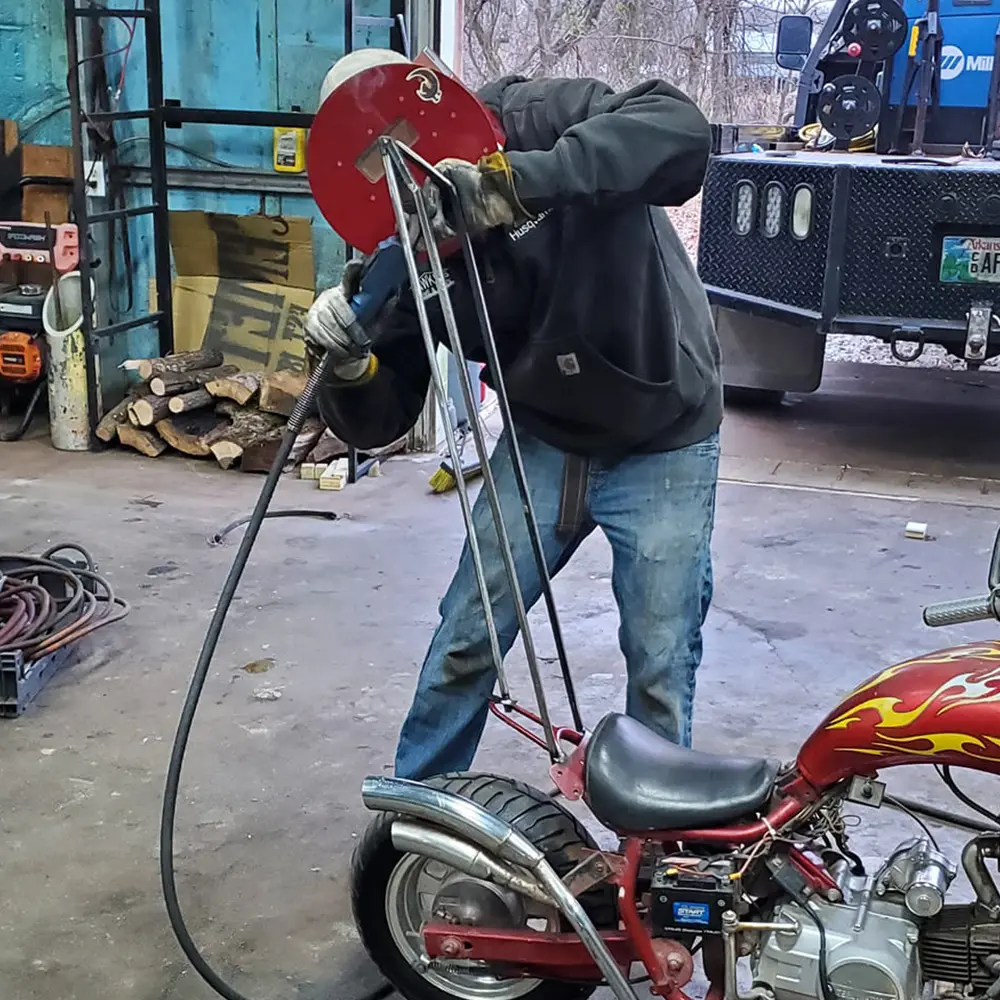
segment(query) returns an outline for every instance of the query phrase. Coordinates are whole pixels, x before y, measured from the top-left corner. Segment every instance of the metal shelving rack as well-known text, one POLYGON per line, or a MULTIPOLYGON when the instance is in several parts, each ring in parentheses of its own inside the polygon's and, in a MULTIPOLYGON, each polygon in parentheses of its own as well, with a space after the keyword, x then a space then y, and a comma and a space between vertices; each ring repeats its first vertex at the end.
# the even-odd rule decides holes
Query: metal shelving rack
POLYGON ((99 341, 128 330, 147 325, 157 326, 160 353, 169 353, 173 344, 171 279, 167 203, 165 125, 163 114, 163 75, 159 0, 145 0, 142 6, 123 8, 99 6, 78 6, 75 0, 65 0, 66 35, 69 69, 68 76, 74 169, 74 216, 79 230, 81 287, 89 414, 92 433, 101 414, 98 381, 97 346, 99 341), (153 216, 154 238, 153 242, 157 311, 101 327, 93 326, 94 303, 91 291, 92 271, 90 236, 91 227, 104 221, 148 215, 153 216), (110 112, 88 109, 83 102, 80 78, 82 65, 77 29, 83 19, 133 17, 144 25, 147 68, 147 109, 110 112), (143 118, 148 122, 152 199, 150 204, 95 213, 88 213, 85 165, 84 125, 143 118))
MULTIPOLYGON (((97 351, 100 340, 140 326, 156 325, 160 355, 170 353, 174 345, 168 206, 169 194, 165 128, 191 124, 310 128, 314 115, 303 112, 259 111, 187 107, 164 98, 160 0, 144 0, 138 7, 80 6, 78 0, 65 0, 65 11, 74 169, 74 213, 80 236, 83 319, 91 432, 100 418, 99 407, 97 351), (90 229, 98 223, 151 214, 154 228, 153 251, 157 309, 150 313, 97 328, 92 323, 94 301, 91 292, 90 229), (77 29, 82 21, 93 18, 135 18, 144 25, 147 90, 147 108, 112 112, 87 109, 81 92, 80 73, 82 65, 77 29), (149 204, 94 213, 88 213, 85 168, 84 128, 93 124, 145 119, 149 129, 149 204)), ((408 52, 406 0, 391 0, 389 17, 355 16, 354 0, 345 0, 345 51, 352 51, 356 29, 363 26, 389 27, 391 48, 408 52)), ((353 482, 357 456, 349 455, 353 482)))

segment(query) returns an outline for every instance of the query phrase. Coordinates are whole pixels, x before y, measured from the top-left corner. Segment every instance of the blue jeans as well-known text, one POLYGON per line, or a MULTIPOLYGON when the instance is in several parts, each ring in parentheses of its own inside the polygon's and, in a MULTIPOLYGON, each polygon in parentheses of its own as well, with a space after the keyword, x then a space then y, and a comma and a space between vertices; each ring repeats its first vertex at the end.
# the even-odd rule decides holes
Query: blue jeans
MULTIPOLYGON (((702 628, 712 596, 711 537, 713 527, 719 451, 718 433, 696 444, 675 451, 631 457, 609 468, 592 462, 587 492, 589 521, 573 539, 556 535, 565 454, 523 433, 519 435, 525 469, 550 574, 554 577, 596 525, 603 530, 613 550, 612 585, 620 617, 619 641, 627 666, 626 713, 673 741, 689 747, 696 672, 702 657, 702 628)), ((445 772, 469 770, 484 729, 495 676, 481 599, 466 541, 456 573, 440 606, 441 618, 422 667, 412 707, 402 727, 395 763, 396 776, 418 780, 445 772)), ((530 608, 541 597, 541 589, 505 437, 501 437, 491 459, 525 604, 530 608)), ((505 656, 518 636, 518 626, 484 490, 474 504, 474 518, 502 651, 505 656)))

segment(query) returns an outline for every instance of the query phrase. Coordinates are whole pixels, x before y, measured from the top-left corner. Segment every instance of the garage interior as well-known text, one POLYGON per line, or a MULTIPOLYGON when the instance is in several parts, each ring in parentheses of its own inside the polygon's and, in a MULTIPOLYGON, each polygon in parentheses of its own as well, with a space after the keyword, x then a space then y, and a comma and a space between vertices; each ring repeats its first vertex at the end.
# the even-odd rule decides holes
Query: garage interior
MULTIPOLYGON (((66 542, 82 545, 129 613, 62 649, 42 671, 0 686, 0 995, 11 1000, 202 1000, 214 996, 179 952, 160 897, 157 835, 164 775, 183 696, 240 533, 305 379, 300 320, 317 292, 338 277, 347 250, 318 213, 301 170, 275 168, 279 139, 308 128, 320 78, 345 51, 366 46, 447 53, 457 45, 454 12, 442 1, 401 6, 392 0, 252 4, 257 19, 226 16, 219 5, 148 0, 112 18, 96 3, 48 0, 18 14, 19 66, 0 108, 5 127, 0 186, 1 281, 23 313, 0 311, 5 351, 0 453, 0 552, 38 555, 66 542), (59 367, 59 379, 37 368, 33 339, 55 328, 83 347, 37 363, 59 367), (36 231, 47 241, 41 254, 22 241, 36 231)), ((355 452, 315 421, 303 432, 272 509, 311 509, 327 516, 268 520, 239 589, 203 699, 184 771, 175 861, 187 922, 214 966, 238 989, 262 1000, 355 1000, 382 982, 360 945, 350 911, 348 872, 352 848, 370 817, 358 794, 365 775, 390 774, 396 737, 464 535, 455 492, 437 495, 429 485, 441 461, 442 426, 430 403, 411 435, 382 451, 355 452)), ((716 582, 695 712, 695 746, 707 752, 791 758, 831 705, 882 668, 938 646, 992 639, 996 627, 975 623, 932 634, 920 621, 923 606, 981 590, 1000 510, 1000 452, 994 427, 997 373, 828 363, 821 391, 769 408, 727 410, 713 550, 716 582)), ((593 536, 553 584, 587 723, 625 700, 607 543, 593 536)), ((491 722, 476 765, 546 788, 546 758, 491 722)), ((905 818, 888 810, 868 814, 853 846, 863 858, 881 858, 898 843, 905 818)), ((898 768, 888 780, 893 793, 960 810, 919 768, 898 768)), ((978 773, 962 786, 980 801, 995 803, 994 780, 978 773)), ((942 849, 958 857, 968 835, 934 825, 942 849)), ((556 656, 543 642, 540 654, 552 690, 559 689, 556 656)), ((492 439, 499 430, 492 399, 483 393, 481 418, 492 439)), ((574 806, 605 850, 618 838, 574 806)), ((463 419, 453 364, 441 353, 452 402, 463 419)), ((531 687, 518 649, 510 673, 520 691, 531 687)), ((954 892, 972 898, 961 875, 954 892)))

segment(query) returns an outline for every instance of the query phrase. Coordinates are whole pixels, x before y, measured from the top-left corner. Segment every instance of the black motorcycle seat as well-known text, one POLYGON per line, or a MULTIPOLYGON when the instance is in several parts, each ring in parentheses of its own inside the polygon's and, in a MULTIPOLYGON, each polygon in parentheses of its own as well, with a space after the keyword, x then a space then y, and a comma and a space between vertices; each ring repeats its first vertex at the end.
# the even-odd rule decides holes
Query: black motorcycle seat
POLYGON ((599 722, 588 743, 585 762, 585 798, 597 819, 616 832, 643 832, 714 828, 730 824, 763 810, 773 791, 780 765, 777 761, 711 755, 678 746, 625 714, 611 713, 599 722))

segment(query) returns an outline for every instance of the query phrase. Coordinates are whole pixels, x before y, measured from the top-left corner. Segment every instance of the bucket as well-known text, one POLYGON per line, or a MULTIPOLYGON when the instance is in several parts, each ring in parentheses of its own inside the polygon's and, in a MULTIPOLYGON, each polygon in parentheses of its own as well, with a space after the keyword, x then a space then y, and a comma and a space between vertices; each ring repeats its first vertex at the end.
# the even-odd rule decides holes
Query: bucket
MULTIPOLYGON (((67 451, 85 451, 89 449, 90 440, 85 341, 82 326, 82 279, 79 272, 71 272, 61 277, 57 285, 50 288, 43 305, 42 321, 48 350, 48 369, 47 374, 51 440, 55 449, 67 451), (56 308, 56 286, 61 309, 56 308)), ((97 291, 91 279, 92 300, 97 291)))

